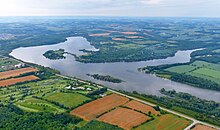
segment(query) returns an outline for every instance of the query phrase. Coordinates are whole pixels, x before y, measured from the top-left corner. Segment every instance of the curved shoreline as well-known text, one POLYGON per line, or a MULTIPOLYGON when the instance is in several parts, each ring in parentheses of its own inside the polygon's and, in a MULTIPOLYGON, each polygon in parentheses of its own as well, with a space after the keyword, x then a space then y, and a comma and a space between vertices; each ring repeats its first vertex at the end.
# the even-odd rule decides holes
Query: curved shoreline
POLYGON ((52 61, 45 58, 42 55, 46 50, 63 48, 68 52, 78 55, 85 54, 78 50, 83 49, 90 49, 94 48, 85 38, 81 37, 68 37, 67 41, 52 45, 48 45, 32 47, 26 47, 18 48, 12 51, 10 55, 16 58, 24 61, 33 63, 59 70, 62 74, 79 78, 92 81, 114 89, 129 91, 130 92, 135 91, 143 93, 161 96, 158 90, 162 88, 170 89, 174 89, 179 92, 189 93, 198 97, 209 100, 214 100, 220 102, 220 93, 215 91, 210 90, 206 90, 175 82, 159 78, 153 75, 147 75, 138 71, 137 69, 143 67, 150 65, 156 66, 162 64, 185 63, 190 61, 190 54, 196 50, 178 51, 174 57, 169 57, 165 59, 158 59, 146 61, 132 62, 125 62, 103 63, 83 63, 77 62, 73 56, 67 54, 67 58, 62 60, 52 61), (96 73, 106 75, 111 75, 125 81, 125 82, 117 84, 110 83, 96 80, 86 75, 89 73, 96 73), (213 96, 206 96, 211 95, 213 96))

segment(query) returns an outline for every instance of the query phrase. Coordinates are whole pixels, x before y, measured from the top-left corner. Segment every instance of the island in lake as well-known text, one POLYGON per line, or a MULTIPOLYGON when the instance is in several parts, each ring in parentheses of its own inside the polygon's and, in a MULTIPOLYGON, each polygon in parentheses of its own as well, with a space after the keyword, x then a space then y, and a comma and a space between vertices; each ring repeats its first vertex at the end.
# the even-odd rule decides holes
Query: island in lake
POLYGON ((95 79, 109 82, 115 83, 119 83, 124 82, 120 79, 118 79, 108 75, 92 74, 86 74, 89 76, 94 78, 95 79))
POLYGON ((53 60, 64 59, 67 58, 63 55, 66 54, 65 50, 64 49, 60 49, 58 50, 49 50, 42 55, 47 58, 53 60))

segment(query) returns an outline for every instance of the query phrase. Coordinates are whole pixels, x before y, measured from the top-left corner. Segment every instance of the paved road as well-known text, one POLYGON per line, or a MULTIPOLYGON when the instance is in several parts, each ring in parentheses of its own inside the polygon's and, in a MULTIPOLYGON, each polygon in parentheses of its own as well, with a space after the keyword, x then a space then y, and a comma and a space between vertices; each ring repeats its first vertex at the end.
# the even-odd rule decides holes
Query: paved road
MULTIPOLYGON (((217 128, 215 129, 220 130, 220 128, 209 124, 204 122, 199 121, 193 118, 177 112, 163 107, 160 107, 160 109, 161 109, 168 112, 181 117, 188 119, 193 121, 193 123, 186 127, 184 130, 188 130, 194 125, 200 123, 198 124, 202 124, 210 127, 217 128)), ((140 102, 151 106, 157 106, 157 105, 143 100, 127 95, 111 89, 107 89, 112 92, 126 97, 140 102)), ((56 75, 64 78, 73 79, 75 78, 68 77, 63 75, 58 74, 56 75)), ((88 83, 88 82, 78 79, 79 81, 84 83, 88 83)), ((96 87, 103 88, 103 86, 99 85, 96 87)))
MULTIPOLYGON (((178 116, 183 117, 185 118, 193 121, 193 123, 186 127, 184 130, 190 130, 190 128, 196 124, 199 124, 197 123, 201 124, 211 127, 216 128, 214 129, 220 130, 220 128, 209 124, 204 122, 199 121, 195 119, 185 115, 172 110, 168 109, 165 108, 160 106, 160 110, 161 109, 168 112, 178 116)), ((108 88, 108 90, 112 92, 126 97, 140 102, 151 106, 156 106, 156 104, 151 103, 137 98, 124 94, 114 90, 108 88)), ((65 78, 72 79, 74 80, 75 78, 70 77, 58 74, 55 75, 65 78)), ((79 81, 85 83, 89 83, 85 81, 83 81, 85 80, 78 79, 79 81)), ((96 87, 103 88, 103 86, 99 85, 96 87)), ((13 59, 18 61, 20 62, 22 61, 13 58, 13 59)))

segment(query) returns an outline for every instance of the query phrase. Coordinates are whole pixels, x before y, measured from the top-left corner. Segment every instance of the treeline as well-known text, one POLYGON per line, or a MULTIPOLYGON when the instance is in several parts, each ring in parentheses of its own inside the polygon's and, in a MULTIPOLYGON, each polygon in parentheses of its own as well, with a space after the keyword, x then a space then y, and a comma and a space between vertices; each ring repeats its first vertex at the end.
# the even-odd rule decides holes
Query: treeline
POLYGON ((67 57, 64 56, 65 52, 65 50, 64 49, 60 49, 58 50, 49 50, 44 53, 43 56, 51 60, 65 59, 67 57))
POLYGON ((191 56, 193 61, 198 60, 199 60, 212 63, 219 63, 220 61, 220 52, 219 52, 215 50, 220 50, 220 47, 218 46, 213 46, 215 47, 209 46, 208 48, 201 50, 193 52, 192 52, 191 56))
POLYGON ((105 75, 94 74, 90 75, 92 74, 87 74, 87 76, 93 77, 95 79, 99 80, 106 81, 114 83, 120 83, 124 81, 121 80, 108 75, 104 76, 105 75))
POLYGON ((130 62, 143 61, 157 59, 163 59, 169 57, 174 56, 177 51, 178 50, 172 49, 168 49, 170 50, 165 49, 162 47, 158 48, 150 47, 140 47, 138 46, 134 43, 130 43, 131 45, 136 46, 137 46, 136 48, 122 47, 117 47, 117 48, 111 45, 107 45, 99 47, 95 46, 95 47, 100 49, 99 51, 93 52, 89 52, 89 54, 87 55, 82 55, 78 57, 76 57, 76 60, 81 62, 88 63, 96 63, 115 62, 130 62))
POLYGON ((34 98, 46 101, 60 107, 61 108, 68 110, 71 108, 67 107, 64 105, 54 101, 48 100, 44 98, 36 96, 32 96, 32 98, 34 98))
POLYGON ((100 88, 87 94, 88 96, 92 96, 102 94, 106 92, 107 92, 108 89, 106 88, 100 88))
POLYGON ((82 119, 72 116, 68 114, 63 114, 43 113, 30 113, 24 112, 15 106, 14 105, 10 105, 4 106, 5 105, 0 105, 0 129, 22 130, 25 129, 42 129, 40 130, 49 129, 72 129, 71 127, 67 127, 78 123, 83 120, 82 119))
POLYGON ((171 76, 171 80, 182 83, 188 84, 196 87, 208 89, 220 91, 220 85, 216 83, 213 81, 206 79, 202 78, 189 75, 184 74, 172 73, 171 76))
POLYGON ((163 107, 177 111, 192 117, 201 121, 207 122, 215 125, 220 126, 220 111, 219 106, 220 108, 220 103, 217 103, 213 101, 209 101, 201 99, 186 93, 178 93, 172 90, 173 91, 167 91, 164 89, 162 89, 161 92, 162 93, 166 95, 167 96, 160 97, 152 95, 140 94, 136 92, 131 93, 122 91, 124 92, 123 93, 139 98, 143 100, 157 104, 163 107))
POLYGON ((182 65, 186 65, 191 63, 186 63, 184 64, 173 64, 169 65, 153 66, 149 66, 142 69, 138 69, 145 71, 147 73, 156 73, 158 75, 169 75, 170 77, 169 79, 174 81, 191 85, 195 87, 197 87, 207 89, 215 90, 220 91, 220 85, 217 83, 213 81, 206 79, 189 75, 182 73, 181 74, 173 72, 166 71, 165 69, 168 68, 175 66, 182 65))
POLYGON ((54 76, 56 75, 54 74, 60 74, 60 72, 58 70, 52 69, 48 67, 45 67, 43 66, 30 63, 29 64, 34 67, 35 67, 39 70, 36 74, 36 76, 40 78, 42 80, 50 78, 54 76))

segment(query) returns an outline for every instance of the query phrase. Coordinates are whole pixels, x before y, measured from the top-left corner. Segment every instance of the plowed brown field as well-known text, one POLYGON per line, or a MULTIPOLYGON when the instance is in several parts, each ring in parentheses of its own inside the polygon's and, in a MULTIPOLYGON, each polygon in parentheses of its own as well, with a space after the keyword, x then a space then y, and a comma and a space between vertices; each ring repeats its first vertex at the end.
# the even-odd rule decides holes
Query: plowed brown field
POLYGON ((137 32, 121 32, 122 34, 131 35, 133 34, 137 34, 137 32))
POLYGON ((114 110, 106 114, 105 114, 98 119, 98 120, 114 125, 116 125, 122 128, 128 130, 126 129, 130 129, 141 124, 150 119, 151 118, 141 113, 125 108, 118 108, 114 110))
POLYGON ((39 79, 39 78, 33 75, 29 75, 31 76, 20 77, 18 78, 13 78, 5 80, 1 80, 0 83, 0 87, 3 87, 16 84, 17 83, 21 83, 22 82, 35 80, 39 79))
POLYGON ((127 39, 121 38, 112 38, 112 40, 117 41, 125 41, 127 39))
POLYGON ((86 104, 77 108, 70 112, 70 114, 78 116, 82 118, 87 121, 94 119, 98 116, 110 110, 115 107, 122 105, 129 101, 129 99, 125 97, 115 94, 111 94, 111 95, 101 98, 86 104))
POLYGON ((204 125, 199 124, 195 126, 192 130, 218 130, 204 125))
POLYGON ((157 115, 161 113, 157 111, 152 107, 147 105, 146 105, 134 100, 133 100, 129 102, 124 105, 125 106, 134 110, 140 111, 146 114, 149 114, 147 113, 151 112, 151 114, 157 115))
POLYGON ((109 33, 103 33, 99 34, 90 34, 88 35, 92 37, 97 36, 107 36, 111 34, 109 33))
POLYGON ((13 70, 2 72, 0 72, 0 79, 4 79, 12 77, 19 76, 19 75, 31 72, 36 72, 37 70, 37 69, 30 67, 26 68, 24 68, 13 70))

